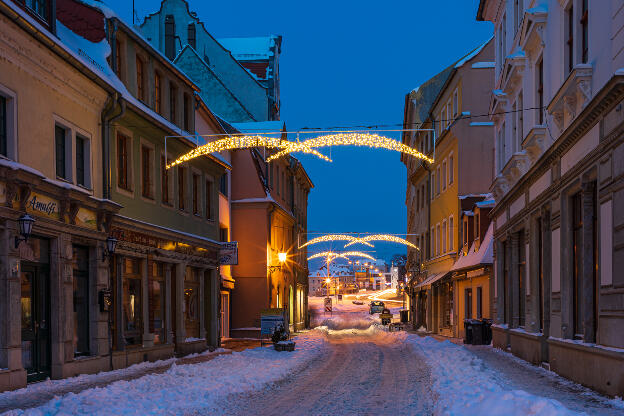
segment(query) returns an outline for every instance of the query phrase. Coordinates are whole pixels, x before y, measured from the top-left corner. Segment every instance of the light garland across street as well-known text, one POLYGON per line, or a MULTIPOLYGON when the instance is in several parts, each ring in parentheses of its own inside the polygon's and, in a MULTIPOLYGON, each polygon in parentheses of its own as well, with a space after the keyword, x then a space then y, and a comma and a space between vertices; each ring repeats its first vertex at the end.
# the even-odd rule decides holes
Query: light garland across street
MULTIPOLYGON (((278 149, 276 153, 268 157, 265 161, 270 162, 291 153, 304 153, 314 155, 326 161, 333 161, 328 157, 322 154, 316 149, 324 147, 337 146, 365 146, 371 148, 381 148, 400 152, 433 164, 433 159, 419 151, 396 140, 381 135, 364 132, 346 131, 329 134, 324 134, 317 137, 295 142, 258 134, 254 135, 237 135, 215 140, 198 147, 183 155, 166 165, 167 169, 201 156, 208 155, 212 153, 228 150, 245 149, 259 147, 278 149)), ((199 136, 168 136, 168 138, 184 137, 188 139, 199 136)))
MULTIPOLYGON (((304 244, 298 247, 302 248, 307 246, 323 242, 336 241, 340 241, 359 242, 359 238, 350 235, 342 234, 328 234, 326 235, 320 236, 312 239, 308 241, 304 244)), ((363 243, 364 244, 370 247, 374 247, 372 243, 366 242, 363 243)))
POLYGON ((379 241, 392 242, 405 245, 418 250, 420 249, 417 246, 407 240, 394 235, 386 234, 375 234, 373 235, 369 235, 361 238, 357 238, 351 241, 345 245, 345 248, 355 244, 366 244, 372 241, 379 241))
POLYGON ((366 253, 361 252, 357 251, 352 251, 348 252, 338 253, 330 251, 326 251, 318 253, 308 257, 308 261, 316 258, 325 258, 329 261, 333 259, 338 257, 342 258, 355 257, 361 257, 366 258, 371 260, 375 260, 375 258, 366 253))

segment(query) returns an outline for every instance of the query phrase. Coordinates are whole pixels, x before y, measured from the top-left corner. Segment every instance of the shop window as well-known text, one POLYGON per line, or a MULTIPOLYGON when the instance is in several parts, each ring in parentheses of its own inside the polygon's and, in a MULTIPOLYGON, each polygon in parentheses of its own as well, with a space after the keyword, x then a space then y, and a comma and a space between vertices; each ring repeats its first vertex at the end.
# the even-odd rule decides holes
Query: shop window
POLYGON ((193 173, 192 178, 192 195, 193 215, 201 215, 200 208, 200 180, 201 178, 199 174, 193 173))
POLYGON ((199 338, 199 282, 200 274, 199 270, 189 267, 187 267, 185 275, 184 286, 184 318, 187 338, 199 338))
POLYGON ((220 193, 227 197, 228 195, 228 178, 227 173, 224 173, 220 178, 220 188, 219 186, 220 193))
POLYGON ((151 274, 148 281, 149 311, 149 332, 154 334, 154 343, 157 344, 165 342, 165 267, 163 263, 157 262, 151 263, 151 274))
POLYGON ((465 319, 472 319, 472 288, 466 288, 464 292, 465 314, 465 319))
POLYGON ((122 286, 123 331, 124 333, 124 338, 127 345, 134 345, 141 344, 142 340, 142 299, 141 295, 142 281, 141 269, 142 263, 140 259, 125 258, 122 286))
POLYGON ((160 74, 157 72, 155 72, 154 77, 154 110, 158 113, 160 114, 161 110, 162 90, 162 82, 160 74))
POLYGON ((73 264, 73 319, 74 329, 73 340, 74 356, 85 356, 90 355, 90 318, 89 307, 90 303, 89 298, 89 248, 81 246, 74 245, 72 258, 73 264))
POLYGON ((206 211, 206 218, 210 220, 214 219, 214 214, 212 198, 213 198, 213 182, 209 180, 207 180, 205 184, 206 211))
POLYGON ((173 205, 172 202, 172 178, 171 178, 173 170, 171 169, 166 169, 167 161, 165 155, 161 155, 161 195, 162 203, 169 206, 173 205))
POLYGON ((478 286, 476 290, 476 319, 480 319, 483 318, 483 293, 482 287, 478 286))
POLYGON ((118 132, 117 139, 117 171, 118 187, 122 189, 130 191, 131 190, 130 181, 130 138, 118 132))
POLYGON ((142 145, 141 148, 141 176, 142 192, 142 196, 149 199, 154 199, 153 184, 153 156, 154 150, 148 146, 142 145))
POLYGON ((179 210, 183 211, 185 210, 186 194, 186 168, 178 166, 178 206, 179 210))

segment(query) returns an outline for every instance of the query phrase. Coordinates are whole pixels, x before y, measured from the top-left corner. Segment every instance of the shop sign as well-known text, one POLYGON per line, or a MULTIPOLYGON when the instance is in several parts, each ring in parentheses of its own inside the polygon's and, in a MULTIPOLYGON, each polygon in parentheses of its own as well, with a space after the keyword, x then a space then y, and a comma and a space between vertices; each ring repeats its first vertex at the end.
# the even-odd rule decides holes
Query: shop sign
POLYGON ((96 212, 80 207, 76 215, 76 225, 92 229, 97 231, 97 221, 96 212))
POLYGON ((59 205, 58 201, 51 198, 47 196, 33 192, 30 195, 29 199, 26 204, 26 211, 38 215, 43 215, 59 220, 59 205))
POLYGON ((284 309, 280 308, 269 308, 261 311, 261 335, 271 335, 276 327, 280 325, 284 326, 284 309))
POLYGON ((468 277, 466 278, 471 278, 481 276, 485 274, 485 272, 483 268, 481 268, 476 270, 470 271, 468 271, 466 275, 468 277))
POLYGON ((238 265, 238 242, 222 242, 219 251, 219 265, 238 265))

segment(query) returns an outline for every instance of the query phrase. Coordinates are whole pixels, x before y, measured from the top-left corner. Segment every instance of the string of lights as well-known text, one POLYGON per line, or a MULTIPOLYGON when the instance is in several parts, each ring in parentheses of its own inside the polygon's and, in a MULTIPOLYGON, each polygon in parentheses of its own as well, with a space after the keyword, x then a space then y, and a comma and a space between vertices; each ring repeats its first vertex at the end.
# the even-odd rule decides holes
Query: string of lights
POLYGON ((345 248, 355 244, 365 244, 371 241, 383 241, 396 243, 406 245, 412 248, 419 250, 417 246, 405 239, 398 237, 394 235, 384 234, 373 234, 375 235, 370 235, 360 238, 355 239, 355 241, 351 241, 346 244, 345 248))
POLYGON ((308 261, 316 258, 325 258, 329 260, 338 257, 361 257, 366 258, 370 260, 375 260, 375 258, 368 254, 358 251, 353 251, 338 253, 331 251, 325 251, 323 252, 317 253, 309 257, 308 256, 308 261))
MULTIPOLYGON (((311 239, 304 244, 298 247, 302 248, 307 246, 323 242, 336 241, 355 241, 360 240, 356 237, 344 234, 329 234, 325 235, 311 239)), ((372 243, 366 242, 362 244, 372 247, 374 247, 372 243)))

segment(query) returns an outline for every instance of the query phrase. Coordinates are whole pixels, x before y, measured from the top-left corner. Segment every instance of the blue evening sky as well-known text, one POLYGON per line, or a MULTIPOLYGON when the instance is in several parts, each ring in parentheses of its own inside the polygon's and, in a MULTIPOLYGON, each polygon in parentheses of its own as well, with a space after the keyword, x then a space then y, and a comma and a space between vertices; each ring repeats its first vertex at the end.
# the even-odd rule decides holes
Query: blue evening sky
MULTIPOLYGON (((492 32, 492 24, 475 20, 478 0, 442 0, 380 1, 320 0, 308 2, 285 0, 261 1, 251 0, 209 1, 190 0, 189 4, 214 37, 255 36, 278 34, 284 36, 280 63, 282 115, 289 131, 305 127, 324 127, 370 125, 397 125, 388 128, 401 128, 405 94, 489 38, 492 32)), ((335 148, 331 150, 332 164, 311 157, 300 157, 315 186, 310 195, 308 210, 309 232, 360 232, 405 233, 407 224, 405 203, 406 169, 395 152, 357 148, 335 148)), ((136 0, 135 5, 139 19, 158 9, 160 2, 153 0, 136 0)), ((126 21, 131 21, 131 0, 106 0, 126 21)), ((405 247, 377 244, 377 257, 388 259, 393 253, 405 253, 405 247)))

